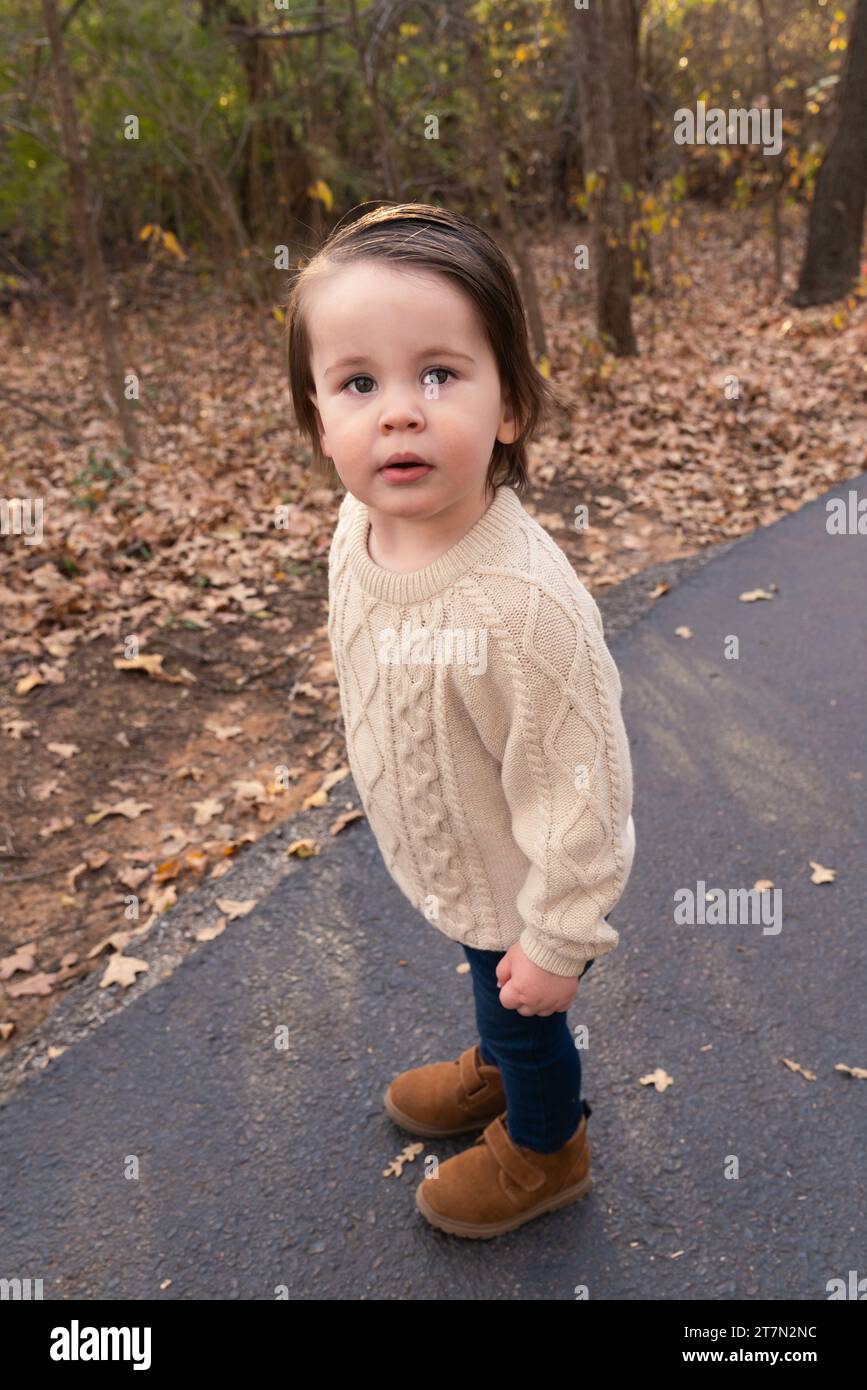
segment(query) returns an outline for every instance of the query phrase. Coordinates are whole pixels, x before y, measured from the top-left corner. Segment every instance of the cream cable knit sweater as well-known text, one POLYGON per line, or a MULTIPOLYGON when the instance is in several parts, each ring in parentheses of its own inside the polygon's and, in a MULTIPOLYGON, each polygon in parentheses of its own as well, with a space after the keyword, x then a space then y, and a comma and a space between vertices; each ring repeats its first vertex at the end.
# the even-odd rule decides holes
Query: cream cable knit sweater
POLYGON ((500 486, 488 510, 464 538, 428 567, 409 573, 391 573, 374 564, 367 551, 369 520, 367 507, 348 493, 341 506, 329 556, 329 634, 339 689, 350 768, 387 869, 405 896, 442 933, 472 947, 504 951, 517 941, 533 962, 556 975, 579 975, 586 960, 614 949, 620 934, 604 920, 623 893, 635 857, 630 750, 620 708, 621 681, 604 639, 600 610, 557 544, 526 510, 512 487, 500 486))

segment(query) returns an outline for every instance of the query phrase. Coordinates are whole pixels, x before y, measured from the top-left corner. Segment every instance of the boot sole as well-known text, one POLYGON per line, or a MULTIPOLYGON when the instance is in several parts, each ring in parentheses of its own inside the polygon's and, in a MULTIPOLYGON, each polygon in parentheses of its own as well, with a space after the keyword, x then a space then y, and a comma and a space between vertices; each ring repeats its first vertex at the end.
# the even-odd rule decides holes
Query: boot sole
POLYGON ((509 1232, 542 1214, 561 1208, 583 1198, 592 1186, 592 1177, 589 1172, 579 1183, 539 1204, 504 1221, 485 1225, 463 1222, 444 1216, 431 1207, 424 1195, 424 1189, 427 1179, 423 1179, 416 1190, 416 1206, 430 1224, 449 1234, 472 1239, 485 1239, 509 1232))
POLYGON ((390 1087, 384 1092, 383 1101, 385 1110, 394 1123, 411 1133, 425 1138, 443 1138, 483 1129, 505 1108, 505 1100, 501 1103, 496 1112, 486 1117, 479 1117, 470 1123, 457 1128, 447 1129, 421 1125, 418 1121, 400 1111, 390 1098, 390 1087))

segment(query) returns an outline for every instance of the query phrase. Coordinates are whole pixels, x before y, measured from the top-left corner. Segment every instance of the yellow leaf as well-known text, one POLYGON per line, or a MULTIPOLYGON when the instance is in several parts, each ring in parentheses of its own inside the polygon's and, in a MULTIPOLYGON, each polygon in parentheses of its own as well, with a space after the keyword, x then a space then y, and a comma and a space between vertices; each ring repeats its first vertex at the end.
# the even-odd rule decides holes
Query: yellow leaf
POLYGON ((139 239, 143 241, 149 238, 156 230, 152 224, 147 224, 142 227, 139 233, 139 239))
POLYGON ((285 322, 285 315, 282 309, 278 306, 273 306, 272 311, 273 315, 277 321, 281 323, 285 322))
POLYGON ((286 855, 294 855, 303 859, 319 854, 320 850, 317 844, 311 839, 303 839, 295 841, 287 847, 286 855))
POLYGON ((539 358, 538 365, 538 369, 542 377, 546 379, 550 379, 551 373, 551 367, 549 358, 545 355, 543 355, 539 358))
POLYGON ((308 197, 316 198, 324 204, 326 211, 331 211, 333 207, 333 195, 328 185, 322 179, 318 179, 308 187, 306 191, 308 197))
POLYGON ((170 231, 163 231, 163 244, 168 251, 179 259, 186 260, 187 256, 181 247, 174 233, 170 231))

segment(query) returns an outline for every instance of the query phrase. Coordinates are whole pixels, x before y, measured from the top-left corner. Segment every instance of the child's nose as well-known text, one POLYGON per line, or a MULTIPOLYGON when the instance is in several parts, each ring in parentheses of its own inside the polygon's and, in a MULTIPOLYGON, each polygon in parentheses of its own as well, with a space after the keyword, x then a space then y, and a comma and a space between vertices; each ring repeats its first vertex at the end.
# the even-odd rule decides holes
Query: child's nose
POLYGON ((408 392, 395 392, 390 399, 384 402, 381 414, 381 423, 384 428, 400 429, 420 426, 424 419, 420 404, 412 399, 408 392))

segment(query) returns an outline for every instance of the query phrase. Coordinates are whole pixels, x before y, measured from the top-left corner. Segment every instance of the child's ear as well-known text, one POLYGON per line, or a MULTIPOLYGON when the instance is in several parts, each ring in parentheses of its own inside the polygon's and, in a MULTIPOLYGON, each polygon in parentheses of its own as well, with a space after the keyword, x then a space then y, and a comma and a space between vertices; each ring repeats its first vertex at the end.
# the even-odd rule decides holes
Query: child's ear
POLYGON ((327 457, 331 457, 328 452, 323 425, 316 401, 317 401, 316 392, 309 392, 308 397, 313 406, 316 425, 319 436, 320 446, 323 452, 327 457))
POLYGON ((516 418, 510 397, 504 394, 502 398, 502 411, 500 423, 496 437, 502 443, 514 443, 520 432, 520 425, 516 418))

